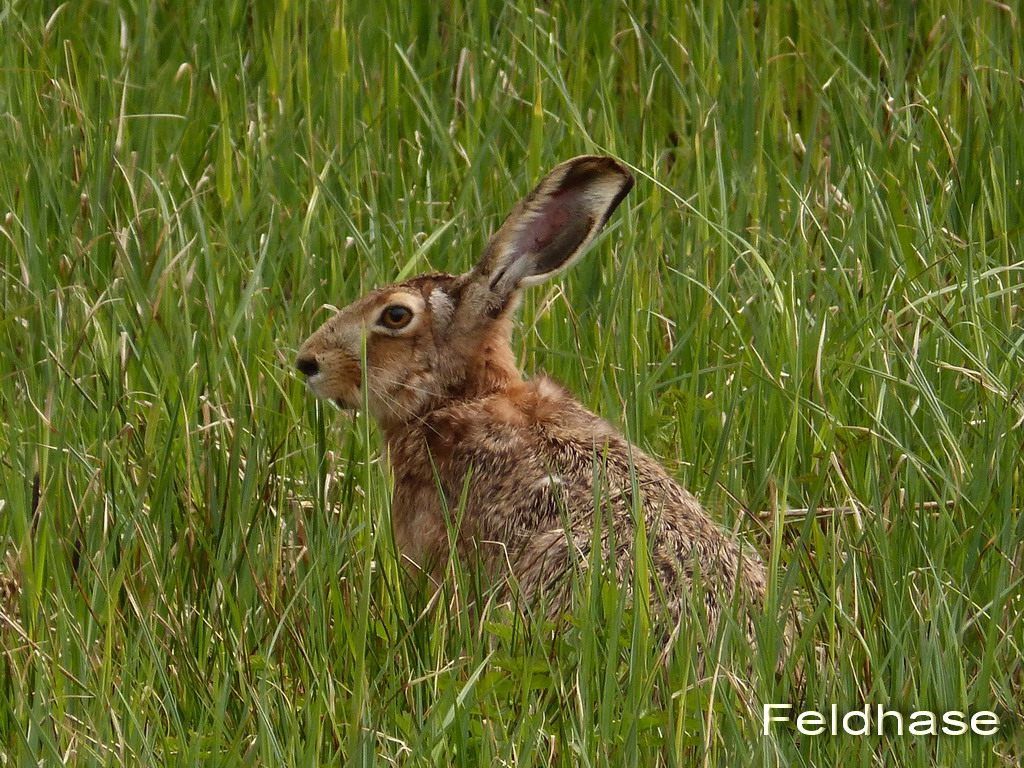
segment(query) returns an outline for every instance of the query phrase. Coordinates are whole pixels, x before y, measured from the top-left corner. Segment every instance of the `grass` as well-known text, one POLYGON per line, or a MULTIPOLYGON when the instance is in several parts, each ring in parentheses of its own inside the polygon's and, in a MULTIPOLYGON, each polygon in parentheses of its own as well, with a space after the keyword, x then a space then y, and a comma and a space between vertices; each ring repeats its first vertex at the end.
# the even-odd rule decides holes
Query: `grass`
MULTIPOLYGON (((289 3, 11 2, 0 9, 0 420, 0 539, 22 591, 0 616, 0 765, 789 765, 1014 766, 1024 760, 1024 522, 1024 396, 1022 43, 1020 8, 996 3, 857 3, 766 0, 740 9, 657 1, 614 5, 453 0, 445 5, 294 1, 289 3), (400 275, 470 267, 498 220, 549 166, 580 152, 612 152, 634 167, 639 182, 596 249, 561 281, 533 289, 515 342, 526 371, 547 369, 654 455, 775 565, 778 600, 806 607, 798 655, 807 668, 803 688, 774 673, 771 655, 722 644, 722 666, 702 671, 685 641, 665 660, 642 620, 597 586, 562 631, 446 602, 427 615, 400 587, 387 526, 389 487, 373 425, 313 402, 289 367, 298 344, 331 310, 400 275), (1004 723, 997 737, 802 737, 784 726, 761 736, 759 704, 996 710, 1004 723)), ((459 576, 448 595, 472 588, 459 576)))

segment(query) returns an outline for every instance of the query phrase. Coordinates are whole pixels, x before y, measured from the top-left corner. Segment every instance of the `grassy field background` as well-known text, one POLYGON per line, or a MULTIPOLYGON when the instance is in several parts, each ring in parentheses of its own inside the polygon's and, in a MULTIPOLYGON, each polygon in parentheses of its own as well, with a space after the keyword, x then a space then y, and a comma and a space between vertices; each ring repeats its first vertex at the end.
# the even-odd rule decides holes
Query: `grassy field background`
POLYGON ((528 3, 230 2, 10 2, 0 12, 0 542, 21 590, 0 609, 0 765, 794 765, 1017 766, 1024 757, 1024 525, 1021 521, 1024 379, 1024 46, 1019 5, 766 0, 729 11, 715 3, 528 3), (596 595, 558 633, 502 614, 444 605, 424 616, 400 588, 387 528, 389 484, 373 425, 313 401, 290 368, 297 345, 331 312, 373 286, 421 271, 470 267, 494 225, 551 165, 580 152, 611 152, 632 166, 639 182, 597 247, 565 278, 532 291, 515 343, 526 370, 546 369, 655 456, 777 567, 776 594, 806 609, 798 651, 807 679, 797 687, 791 666, 776 678, 772 654, 722 646, 722 665, 701 669, 685 645, 665 659, 642 618, 596 595), (998 737, 801 737, 787 727, 760 735, 763 702, 919 709, 995 709, 1004 721, 998 737))

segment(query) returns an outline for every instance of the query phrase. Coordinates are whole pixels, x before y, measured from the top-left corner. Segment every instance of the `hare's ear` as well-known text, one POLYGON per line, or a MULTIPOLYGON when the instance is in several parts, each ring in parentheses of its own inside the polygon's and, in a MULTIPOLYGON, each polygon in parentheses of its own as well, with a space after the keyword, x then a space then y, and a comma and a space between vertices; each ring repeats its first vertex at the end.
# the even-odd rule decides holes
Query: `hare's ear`
POLYGON ((492 238, 480 262, 471 273, 470 281, 487 288, 491 313, 500 312, 518 289, 541 282, 569 267, 578 259, 617 206, 633 186, 633 177, 624 166, 612 158, 597 156, 580 156, 562 163, 552 170, 525 199, 518 204, 492 238))

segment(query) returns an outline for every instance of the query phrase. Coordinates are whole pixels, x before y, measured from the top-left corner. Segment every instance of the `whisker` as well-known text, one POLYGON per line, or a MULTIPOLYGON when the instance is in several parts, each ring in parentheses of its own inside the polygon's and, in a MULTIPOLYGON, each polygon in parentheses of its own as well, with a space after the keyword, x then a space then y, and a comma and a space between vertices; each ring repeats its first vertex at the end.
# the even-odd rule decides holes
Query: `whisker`
POLYGON ((428 395, 437 398, 441 397, 440 393, 424 387, 418 387, 400 379, 388 377, 382 374, 375 373, 373 377, 387 384, 397 384, 412 391, 428 395))
POLYGON ((436 399, 443 399, 444 396, 440 393, 428 388, 411 384, 404 380, 375 371, 366 380, 368 391, 396 414, 403 415, 427 429, 439 437, 443 437, 442 433, 424 417, 392 396, 378 385, 397 385, 405 389, 436 399))
POLYGON ((370 392, 396 413, 403 413, 441 438, 442 434, 439 430, 427 421, 425 417, 418 414, 407 406, 401 403, 387 393, 372 385, 368 380, 367 385, 370 392))

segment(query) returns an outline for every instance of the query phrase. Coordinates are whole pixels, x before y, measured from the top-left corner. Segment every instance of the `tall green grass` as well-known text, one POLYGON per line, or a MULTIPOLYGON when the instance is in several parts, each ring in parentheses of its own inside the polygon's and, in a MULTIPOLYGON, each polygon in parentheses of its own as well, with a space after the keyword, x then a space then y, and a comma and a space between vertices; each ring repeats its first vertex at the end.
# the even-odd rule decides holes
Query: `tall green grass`
POLYGON ((444 4, 290 3, 11 2, 0 9, 0 539, 22 588, 0 618, 0 765, 760 765, 1018 765, 1024 756, 1022 434, 1024 154, 1021 9, 997 3, 857 3, 766 0, 758 4, 448 2, 444 4), (336 307, 401 274, 469 268, 499 219, 549 166, 581 152, 611 152, 633 166, 639 182, 599 245, 568 276, 529 295, 515 345, 526 370, 547 369, 661 460, 723 520, 757 545, 777 570, 777 598, 806 612, 797 652, 806 680, 775 674, 769 621, 762 653, 724 644, 721 666, 700 667, 686 638, 667 659, 643 622, 606 594, 581 586, 580 609, 560 631, 496 611, 464 609, 472 578, 459 577, 430 613, 403 592, 387 529, 389 482, 372 425, 313 402, 290 369, 296 345, 336 307), (1004 724, 996 737, 802 737, 786 727, 760 735, 760 702, 997 710, 1004 724))

